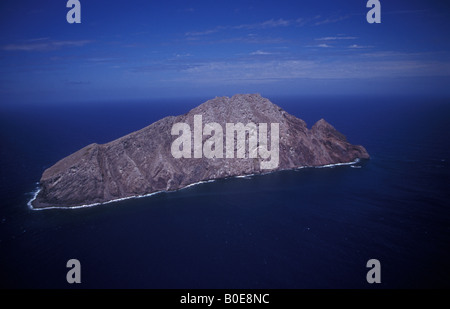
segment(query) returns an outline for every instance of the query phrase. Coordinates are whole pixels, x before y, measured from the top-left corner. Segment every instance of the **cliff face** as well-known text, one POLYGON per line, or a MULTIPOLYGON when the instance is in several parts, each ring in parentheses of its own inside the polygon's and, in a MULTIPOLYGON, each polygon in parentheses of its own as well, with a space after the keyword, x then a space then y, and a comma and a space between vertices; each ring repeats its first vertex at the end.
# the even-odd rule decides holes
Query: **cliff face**
MULTIPOLYGON (((363 159, 370 158, 363 146, 350 145, 346 138, 323 119, 319 121, 309 130, 304 121, 289 114, 260 95, 236 95, 231 98, 223 97, 210 100, 193 109, 189 113, 175 117, 167 117, 156 122, 145 128, 103 145, 92 144, 61 160, 44 172, 40 181, 41 190, 32 204, 35 208, 62 206, 68 207, 105 202, 121 198, 143 195, 154 192, 175 190, 196 182, 227 177, 265 172, 260 163, 268 160, 260 157, 251 158, 248 151, 245 158, 226 158, 225 131, 226 123, 259 124, 264 123, 268 124, 268 150, 271 145, 271 123, 279 123, 279 152, 278 165, 271 170, 291 169, 306 166, 318 166, 330 164, 351 162, 358 158, 363 159), (195 130, 195 115, 201 115, 203 127, 208 123, 217 123, 224 128, 223 145, 224 153, 223 157, 206 158, 203 154, 202 158, 195 158, 195 138, 193 135, 191 158, 183 158, 175 159, 171 150, 172 144, 179 135, 172 135, 172 127, 177 123, 185 123, 195 130)), ((200 138, 203 146, 210 136, 203 134, 200 138)), ((234 147, 239 148, 237 138, 234 147)), ((249 140, 246 144, 248 149, 249 140)))

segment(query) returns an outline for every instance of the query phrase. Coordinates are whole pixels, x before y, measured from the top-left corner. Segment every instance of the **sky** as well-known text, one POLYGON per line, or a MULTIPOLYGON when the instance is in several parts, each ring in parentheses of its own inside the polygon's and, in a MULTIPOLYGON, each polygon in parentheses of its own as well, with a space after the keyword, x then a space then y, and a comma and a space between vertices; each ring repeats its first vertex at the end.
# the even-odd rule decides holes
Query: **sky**
POLYGON ((381 0, 381 24, 369 24, 366 19, 368 1, 363 0, 223 1, 172 1, 136 0, 125 1, 81 0, 81 24, 68 24, 66 0, 1 0, 0 5, 0 102, 14 103, 68 102, 221 96, 230 96, 237 93, 260 93, 264 95, 314 96, 325 95, 401 95, 450 97, 450 4, 446 1, 431 1, 381 0))

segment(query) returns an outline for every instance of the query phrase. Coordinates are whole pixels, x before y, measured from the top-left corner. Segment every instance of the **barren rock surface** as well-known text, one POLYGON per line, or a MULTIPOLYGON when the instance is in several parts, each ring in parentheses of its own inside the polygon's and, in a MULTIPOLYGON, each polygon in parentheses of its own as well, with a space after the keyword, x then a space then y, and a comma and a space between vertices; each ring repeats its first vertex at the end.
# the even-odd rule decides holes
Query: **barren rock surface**
MULTIPOLYGON (((308 166, 315 166, 351 162, 357 159, 368 159, 369 155, 364 147, 350 144, 343 135, 322 118, 308 130, 305 122, 288 113, 278 106, 257 94, 247 94, 230 97, 219 97, 205 102, 184 115, 166 117, 140 130, 106 144, 92 144, 61 160, 44 172, 40 181, 41 190, 32 204, 36 208, 61 206, 68 207, 105 202, 122 198, 149 194, 153 192, 176 190, 196 182, 234 176, 262 173, 260 162, 264 159, 212 158, 187 158, 175 159, 171 152, 171 146, 176 137, 171 134, 173 124, 182 122, 194 127, 194 115, 202 115, 204 125, 210 122, 219 123, 225 130, 225 123, 268 123, 279 123, 279 165, 275 170, 282 170, 308 166)), ((209 137, 203 136, 203 142, 209 137)))

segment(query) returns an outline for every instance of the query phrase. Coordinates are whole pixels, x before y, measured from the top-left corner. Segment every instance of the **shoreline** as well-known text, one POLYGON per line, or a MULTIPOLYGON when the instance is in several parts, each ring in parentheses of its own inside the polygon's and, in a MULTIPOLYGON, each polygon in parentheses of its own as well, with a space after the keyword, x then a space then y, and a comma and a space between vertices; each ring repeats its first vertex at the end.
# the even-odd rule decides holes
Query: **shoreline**
MULTIPOLYGON (((218 179, 213 179, 209 180, 201 181, 187 185, 183 187, 172 191, 168 191, 164 190, 142 195, 133 196, 125 197, 104 202, 74 206, 53 206, 38 208, 33 207, 32 202, 36 200, 37 196, 41 190, 40 186, 33 193, 33 197, 27 203, 27 205, 30 210, 37 211, 57 209, 71 210, 78 209, 93 207, 108 204, 131 199, 145 198, 162 193, 174 192, 188 188, 194 186, 205 183, 210 183, 220 179, 227 179, 225 178, 220 178, 218 179)), ((308 168, 331 168, 337 166, 344 166, 351 165, 359 163, 362 159, 357 158, 351 162, 330 164, 319 166, 303 166, 285 170, 294 170, 292 171, 308 168)), ((278 170, 276 171, 257 174, 241 175, 229 177, 230 178, 244 179, 259 175, 265 175, 274 173, 284 170, 278 170)))

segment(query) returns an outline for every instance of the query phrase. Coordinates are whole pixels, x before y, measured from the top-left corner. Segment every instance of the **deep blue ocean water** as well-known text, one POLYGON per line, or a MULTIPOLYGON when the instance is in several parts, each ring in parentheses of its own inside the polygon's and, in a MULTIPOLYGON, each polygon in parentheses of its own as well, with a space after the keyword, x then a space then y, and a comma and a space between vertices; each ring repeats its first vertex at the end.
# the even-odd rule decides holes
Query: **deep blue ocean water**
POLYGON ((358 168, 348 166, 280 172, 248 179, 225 179, 174 192, 84 209, 33 211, 26 206, 43 171, 60 159, 93 142, 105 143, 143 127, 165 116, 183 114, 207 99, 163 101, 68 104, 14 105, 4 103, 0 109, 0 286, 8 288, 58 288, 73 287, 66 282, 66 262, 73 257, 81 262, 82 284, 77 287, 90 288, 423 288, 450 286, 450 192, 449 188, 450 164, 449 130, 450 100, 419 98, 291 98, 269 98, 290 113, 305 120, 310 126, 323 117, 346 136, 351 143, 365 145, 372 159, 358 164, 358 168), (368 259, 378 259, 381 264, 381 284, 371 286, 366 280, 368 259))

